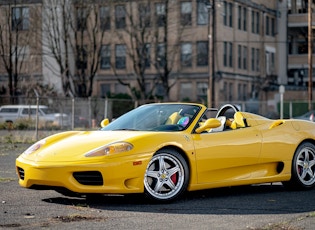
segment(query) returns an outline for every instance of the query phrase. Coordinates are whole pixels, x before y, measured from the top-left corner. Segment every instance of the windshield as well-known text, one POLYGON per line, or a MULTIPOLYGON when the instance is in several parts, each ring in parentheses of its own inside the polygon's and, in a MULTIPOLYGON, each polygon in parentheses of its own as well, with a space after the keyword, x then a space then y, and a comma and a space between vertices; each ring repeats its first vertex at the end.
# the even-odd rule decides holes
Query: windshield
POLYGON ((149 104, 137 108, 125 114, 114 121, 101 130, 128 130, 151 131, 178 131, 186 129, 190 124, 199 111, 201 107, 195 105, 183 104, 149 104))

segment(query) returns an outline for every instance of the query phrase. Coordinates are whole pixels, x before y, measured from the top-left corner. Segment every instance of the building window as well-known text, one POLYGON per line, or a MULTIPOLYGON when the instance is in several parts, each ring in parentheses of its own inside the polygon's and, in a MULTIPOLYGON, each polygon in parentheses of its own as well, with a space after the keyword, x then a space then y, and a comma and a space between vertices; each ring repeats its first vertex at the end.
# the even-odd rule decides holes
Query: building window
POLYGON ((106 6, 101 6, 100 9, 100 26, 102 30, 110 30, 111 26, 110 13, 110 7, 106 6))
POLYGON ((240 6, 238 6, 238 29, 241 30, 242 28, 242 7, 240 6))
POLYGON ((224 45, 223 50, 223 64, 226 68, 227 66, 227 58, 228 54, 227 47, 227 42, 224 42, 223 45, 224 45))
POLYGON ((276 35, 276 29, 275 18, 271 18, 271 35, 274 36, 276 35))
POLYGON ((203 2, 198 2, 197 9, 197 24, 200 25, 208 25, 209 19, 209 13, 208 8, 207 8, 205 3, 203 2))
POLYGON ((165 89, 161 83, 157 83, 159 84, 156 84, 155 91, 155 95, 161 97, 163 97, 165 94, 165 89))
POLYGON ((101 97, 105 97, 109 96, 111 91, 110 90, 111 87, 110 84, 101 84, 100 86, 101 90, 100 88, 101 93, 101 97))
POLYGON ((260 34, 260 13, 258 12, 256 12, 256 34, 260 34))
POLYGON ((247 55, 248 57, 247 48, 246 46, 243 46, 243 69, 245 69, 246 71, 247 67, 247 55))
POLYGON ((101 48, 101 59, 100 68, 103 69, 110 69, 111 65, 110 60, 110 46, 108 45, 103 45, 101 48))
POLYGON ((233 27, 233 5, 232 3, 228 3, 228 25, 229 27, 233 27))
POLYGON ((238 83, 238 100, 242 100, 243 97, 242 92, 242 84, 240 83, 238 83))
POLYGON ((149 2, 148 4, 141 3, 138 8, 139 14, 139 22, 140 28, 147 28, 151 26, 151 10, 149 2))
MULTIPOLYGON (((223 92, 227 92, 228 88, 227 90, 227 82, 224 82, 223 87, 223 92)), ((224 101, 228 101, 228 94, 226 93, 224 93, 224 101)))
POLYGON ((224 1, 223 14, 223 23, 226 27, 227 25, 227 3, 228 2, 224 1))
POLYGON ((206 82, 197 82, 197 93, 199 98, 206 98, 207 94, 208 87, 208 83, 206 82))
POLYGON ((191 67, 192 65, 192 44, 190 43, 185 43, 181 44, 181 66, 186 67, 191 67))
POLYGON ((233 46, 232 42, 224 42, 223 59, 223 63, 225 67, 233 67, 233 46))
POLYGON ((229 67, 233 67, 233 44, 232 42, 228 42, 228 53, 229 57, 228 61, 229 59, 228 65, 229 67))
POLYGON ((198 42, 197 43, 197 66, 208 66, 208 62, 209 58, 208 53, 208 42, 200 41, 198 42))
POLYGON ((119 5, 115 6, 115 25, 117 29, 122 29, 126 27, 126 10, 124 5, 119 5))
POLYGON ((275 66, 274 64, 275 60, 275 54, 273 50, 273 52, 269 51, 266 51, 266 55, 265 53, 266 59, 266 73, 267 75, 271 75, 274 74, 274 70, 275 66))
POLYGON ((252 11, 252 33, 257 34, 261 33, 260 32, 260 13, 256 11, 252 11))
POLYGON ((245 7, 239 6, 238 7, 238 29, 241 30, 247 31, 247 9, 245 7))
POLYGON ((232 101, 233 99, 234 89, 233 91, 234 87, 233 89, 233 83, 229 83, 228 96, 229 94, 228 99, 228 101, 232 101))
POLYGON ((126 46, 124 45, 116 45, 115 48, 115 65, 116 69, 125 69, 126 67, 126 46))
POLYGON ((138 51, 140 59, 142 64, 147 68, 151 67, 150 66, 151 61, 149 60, 151 59, 150 52, 150 44, 144 44, 143 48, 140 48, 139 53, 138 51))
POLYGON ((260 69, 260 50, 258 49, 256 49, 256 71, 258 71, 259 73, 260 69))
POLYGON ((12 9, 12 30, 28 30, 29 28, 29 8, 27 7, 15 7, 13 8, 12 9))
POLYGON ((243 101, 246 101, 247 99, 247 84, 243 84, 243 101))
POLYGON ((181 83, 180 88, 180 98, 181 100, 186 99, 192 100, 191 99, 193 98, 189 98, 192 96, 190 95, 193 95, 192 87, 192 83, 188 82, 190 83, 181 83))
POLYGON ((161 3, 157 3, 155 4, 156 16, 156 23, 158 27, 162 27, 166 25, 166 17, 165 8, 165 4, 161 3))
POLYGON ((83 7, 78 7, 76 11, 77 13, 76 17, 77 21, 77 30, 79 31, 83 31, 87 29, 87 9, 83 7))
POLYGON ((270 20, 269 16, 266 16, 265 28, 266 32, 265 34, 268 35, 270 35, 270 26, 269 22, 270 24, 270 20))
POLYGON ((228 2, 224 1, 223 18, 223 22, 225 26, 233 27, 233 4, 228 2))
POLYGON ((192 25, 192 3, 190 2, 181 2, 181 25, 184 26, 192 25))
POLYGON ((242 46, 240 45, 238 45, 238 68, 241 69, 242 67, 242 46))
POLYGON ((244 6, 243 11, 243 30, 246 31, 247 31, 247 10, 244 6))
POLYGON ((157 66, 160 67, 164 67, 166 64, 166 58, 165 47, 165 43, 159 43, 157 47, 156 54, 156 58, 157 66))
POLYGON ((255 17, 255 11, 252 11, 251 14, 251 29, 252 33, 255 33, 256 32, 255 27, 255 20, 256 22, 255 17))
POLYGON ((251 48, 251 70, 254 71, 255 71, 255 48, 251 48))

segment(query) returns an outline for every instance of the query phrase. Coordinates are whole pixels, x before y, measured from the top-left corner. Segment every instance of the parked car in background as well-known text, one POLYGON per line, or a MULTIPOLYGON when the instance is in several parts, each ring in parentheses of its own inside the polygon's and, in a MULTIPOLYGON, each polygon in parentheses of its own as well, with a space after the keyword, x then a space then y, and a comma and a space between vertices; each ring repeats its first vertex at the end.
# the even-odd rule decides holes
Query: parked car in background
POLYGON ((315 110, 312 110, 302 115, 295 117, 293 118, 295 119, 299 119, 313 121, 315 120, 314 116, 315 114, 315 110))
MULTIPOLYGON (((5 105, 0 107, 0 123, 9 122, 15 123, 18 120, 27 119, 36 120, 37 109, 37 105, 5 105)), ((48 107, 44 105, 39 105, 38 108, 38 114, 39 122, 40 122, 42 126, 46 126, 69 127, 70 125, 70 117, 66 114, 58 113, 54 112, 48 107)))

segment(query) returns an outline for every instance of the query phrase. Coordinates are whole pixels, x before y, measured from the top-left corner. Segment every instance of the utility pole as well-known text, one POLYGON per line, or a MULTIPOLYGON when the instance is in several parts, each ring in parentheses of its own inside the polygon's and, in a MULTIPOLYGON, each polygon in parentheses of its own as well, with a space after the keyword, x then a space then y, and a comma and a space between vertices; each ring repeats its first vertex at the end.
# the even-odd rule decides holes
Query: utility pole
POLYGON ((312 109, 312 90, 313 82, 312 75, 313 70, 312 63, 312 1, 314 0, 308 0, 308 110, 311 111, 312 109))
POLYGON ((215 0, 206 0, 205 3, 208 10, 208 45, 209 49, 208 50, 208 54, 210 58, 210 61, 208 58, 208 72, 209 76, 208 81, 208 86, 207 95, 208 105, 207 103, 208 108, 211 108, 215 106, 214 103, 214 98, 215 94, 214 93, 214 85, 215 65, 215 39, 215 17, 215 0))

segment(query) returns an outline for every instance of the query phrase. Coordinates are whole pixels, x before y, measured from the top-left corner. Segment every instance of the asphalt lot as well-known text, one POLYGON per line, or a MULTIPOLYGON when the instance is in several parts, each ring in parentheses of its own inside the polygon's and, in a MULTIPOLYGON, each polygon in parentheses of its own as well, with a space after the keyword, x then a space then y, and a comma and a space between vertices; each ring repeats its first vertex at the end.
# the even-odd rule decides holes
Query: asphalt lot
POLYGON ((29 144, 0 144, 0 229, 125 229, 244 229, 256 230, 260 229, 293 230, 303 229, 310 230, 315 228, 315 190, 295 192, 286 190, 279 184, 269 184, 218 189, 189 193, 179 200, 170 204, 152 204, 138 196, 107 196, 92 201, 81 198, 72 198, 61 195, 53 191, 38 191, 26 189, 19 187, 15 170, 15 159, 29 144))

